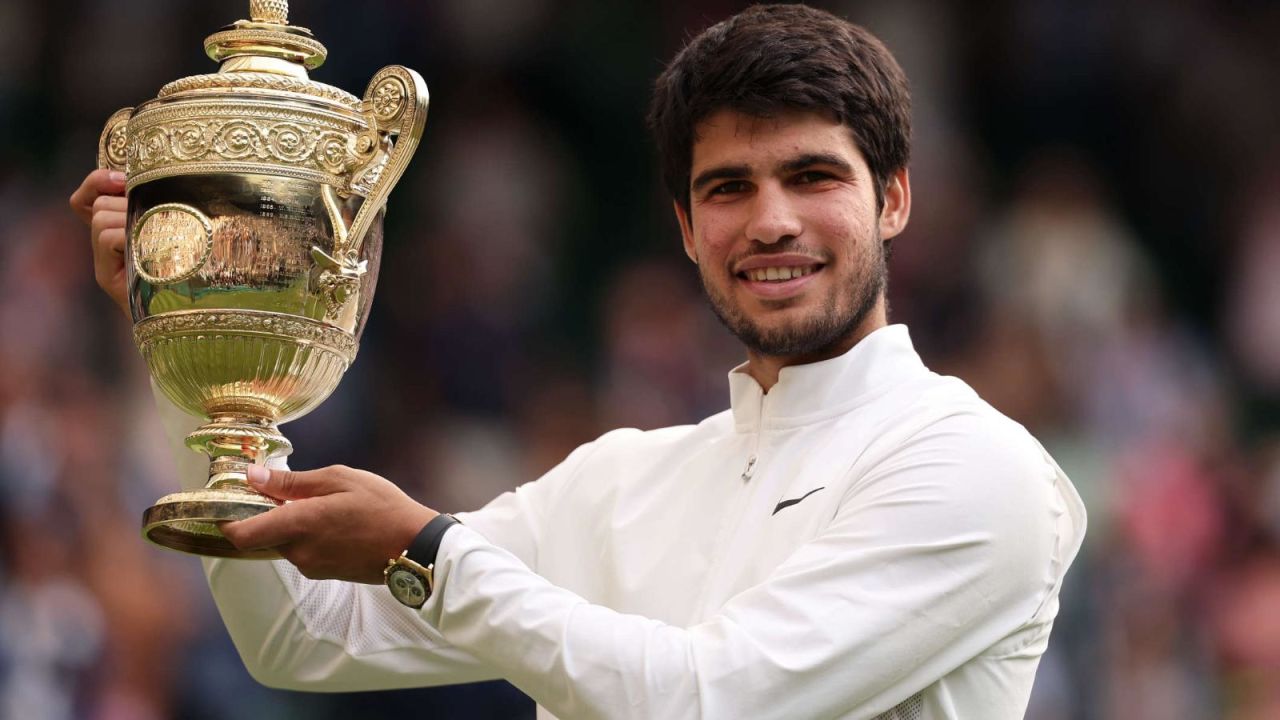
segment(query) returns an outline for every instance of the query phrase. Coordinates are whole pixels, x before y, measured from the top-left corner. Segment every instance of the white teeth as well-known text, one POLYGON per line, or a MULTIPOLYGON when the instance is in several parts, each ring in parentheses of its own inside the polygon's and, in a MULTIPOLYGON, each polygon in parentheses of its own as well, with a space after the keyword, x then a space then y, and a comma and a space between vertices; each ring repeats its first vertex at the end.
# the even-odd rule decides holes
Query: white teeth
POLYGON ((816 268, 812 266, 784 266, 780 267, 759 268, 746 271, 746 275, 750 280, 758 282, 771 281, 784 281, 805 276, 812 273, 816 268))

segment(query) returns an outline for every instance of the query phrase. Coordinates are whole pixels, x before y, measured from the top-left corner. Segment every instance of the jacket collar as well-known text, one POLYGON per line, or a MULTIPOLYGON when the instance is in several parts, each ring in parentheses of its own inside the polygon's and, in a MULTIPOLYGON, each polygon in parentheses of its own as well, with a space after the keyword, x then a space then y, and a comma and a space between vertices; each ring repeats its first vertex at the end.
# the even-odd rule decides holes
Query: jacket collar
POLYGON ((914 349, 906 325, 885 326, 869 334, 844 354, 827 360, 781 368, 777 382, 766 394, 756 380, 746 372, 746 362, 729 372, 731 405, 735 428, 739 431, 791 427, 812 423, 840 414, 882 392, 899 381, 926 370, 914 349))

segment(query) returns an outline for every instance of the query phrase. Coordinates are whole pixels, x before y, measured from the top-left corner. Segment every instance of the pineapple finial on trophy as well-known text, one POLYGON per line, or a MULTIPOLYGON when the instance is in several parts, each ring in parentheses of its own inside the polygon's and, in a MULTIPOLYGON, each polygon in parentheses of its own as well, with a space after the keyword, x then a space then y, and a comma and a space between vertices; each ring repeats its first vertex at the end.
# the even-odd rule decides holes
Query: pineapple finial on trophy
POLYGON ((254 22, 271 23, 283 25, 288 24, 288 0, 250 0, 250 17, 254 22))

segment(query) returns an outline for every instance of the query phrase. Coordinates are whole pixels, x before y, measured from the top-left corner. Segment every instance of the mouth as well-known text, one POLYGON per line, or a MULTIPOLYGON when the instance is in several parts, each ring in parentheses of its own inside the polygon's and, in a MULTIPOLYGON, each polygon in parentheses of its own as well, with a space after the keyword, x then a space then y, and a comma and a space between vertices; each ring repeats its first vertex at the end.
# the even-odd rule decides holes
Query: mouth
POLYGON ((759 267, 737 272, 739 279, 757 283, 772 283, 776 284, 807 276, 819 271, 825 266, 821 263, 813 263, 813 264, 797 266, 793 265, 759 267))
POLYGON ((807 258, 802 261, 789 261, 784 264, 776 260, 771 264, 759 261, 751 262, 752 267, 740 269, 735 276, 750 293, 762 299, 777 300, 797 295, 822 272, 826 265, 807 258))

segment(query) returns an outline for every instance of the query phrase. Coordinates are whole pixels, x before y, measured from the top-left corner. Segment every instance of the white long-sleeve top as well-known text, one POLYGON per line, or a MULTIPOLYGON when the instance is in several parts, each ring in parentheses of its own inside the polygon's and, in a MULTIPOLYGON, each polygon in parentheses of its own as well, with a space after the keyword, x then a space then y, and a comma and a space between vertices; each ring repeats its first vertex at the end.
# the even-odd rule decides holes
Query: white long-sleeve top
MULTIPOLYGON (((730 374, 732 408, 696 424, 653 431, 617 430, 579 448, 547 475, 499 497, 446 533, 436 561, 436 592, 420 612, 400 606, 385 587, 305 579, 289 563, 204 559, 210 586, 229 631, 250 673, 269 686, 322 691, 398 688, 506 678, 538 702, 540 718, 759 718, 1020 719, 1057 610, 1061 581, 1084 538, 1084 508, 1068 479, 1024 428, 996 412, 961 381, 928 372, 914 351, 905 326, 890 326, 870 334, 842 357, 784 369, 768 394, 740 367, 730 374)), ((203 482, 204 460, 184 448, 177 450, 187 488, 203 482)), ((195 422, 161 400, 175 448, 195 422)))

